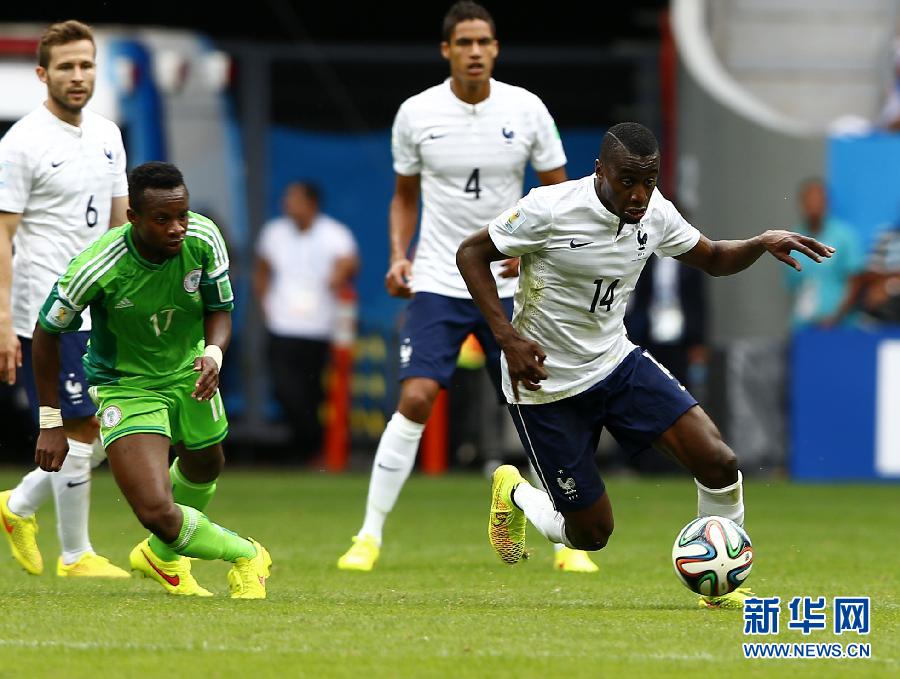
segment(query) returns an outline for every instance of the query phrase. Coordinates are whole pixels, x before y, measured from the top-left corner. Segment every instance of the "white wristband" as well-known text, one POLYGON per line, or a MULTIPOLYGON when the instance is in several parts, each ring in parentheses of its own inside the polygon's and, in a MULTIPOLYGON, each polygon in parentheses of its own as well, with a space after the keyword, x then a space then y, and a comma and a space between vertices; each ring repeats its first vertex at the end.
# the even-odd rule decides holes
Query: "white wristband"
POLYGON ((39 406, 39 425, 40 429, 50 429, 64 426, 61 414, 61 409, 47 406, 39 406))
POLYGON ((218 371, 221 371, 223 353, 220 347, 216 345, 206 345, 203 356, 212 358, 216 365, 218 371))

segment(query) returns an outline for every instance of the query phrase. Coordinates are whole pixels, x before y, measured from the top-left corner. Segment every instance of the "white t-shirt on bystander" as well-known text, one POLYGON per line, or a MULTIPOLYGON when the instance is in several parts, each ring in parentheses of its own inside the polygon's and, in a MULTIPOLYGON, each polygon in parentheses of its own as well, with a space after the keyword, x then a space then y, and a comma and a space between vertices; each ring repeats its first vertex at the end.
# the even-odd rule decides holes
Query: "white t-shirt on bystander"
POLYGON ((358 248, 350 228, 326 215, 320 213, 307 230, 300 230, 290 218, 282 217, 271 220, 264 225, 257 244, 257 255, 268 262, 271 269, 270 285, 263 301, 267 330, 279 336, 329 340, 333 337, 336 317, 336 294, 330 287, 330 281, 337 260, 355 255, 358 248))

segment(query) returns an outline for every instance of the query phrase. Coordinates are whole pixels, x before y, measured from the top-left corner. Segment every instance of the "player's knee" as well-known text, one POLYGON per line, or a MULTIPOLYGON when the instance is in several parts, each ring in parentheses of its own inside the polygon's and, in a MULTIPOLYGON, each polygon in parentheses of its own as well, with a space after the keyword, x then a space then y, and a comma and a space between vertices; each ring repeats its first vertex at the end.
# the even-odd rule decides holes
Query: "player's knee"
POLYGON ((221 473, 224 466, 224 456, 220 446, 215 450, 203 451, 203 454, 193 454, 192 450, 186 455, 178 457, 178 469, 187 480, 194 483, 209 483, 216 480, 221 473))
POLYGON ((431 394, 424 390, 420 389, 412 389, 403 394, 398 410, 406 417, 415 422, 426 422, 430 415, 433 404, 434 398, 431 394))
POLYGON ((614 528, 612 524, 603 522, 585 526, 578 526, 571 528, 567 523, 566 530, 566 534, 571 544, 574 548, 586 551, 597 551, 603 549, 608 543, 614 528))
POLYGON ((135 513, 138 519, 146 529, 166 542, 172 542, 177 539, 183 517, 177 507, 170 501, 149 503, 135 508, 135 513))

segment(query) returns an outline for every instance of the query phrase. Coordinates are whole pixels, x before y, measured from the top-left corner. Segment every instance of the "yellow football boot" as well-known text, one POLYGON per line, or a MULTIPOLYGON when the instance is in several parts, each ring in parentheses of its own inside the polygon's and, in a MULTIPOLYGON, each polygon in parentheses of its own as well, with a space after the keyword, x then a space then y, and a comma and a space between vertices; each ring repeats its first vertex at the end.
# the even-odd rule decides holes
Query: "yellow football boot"
POLYGON ((36 535, 39 531, 35 515, 27 518, 20 517, 9 510, 8 503, 12 490, 0 492, 0 519, 14 558, 29 574, 40 575, 44 568, 42 556, 36 542, 36 535))
POLYGON ((591 573, 599 571, 598 565, 592 560, 587 552, 582 550, 577 550, 564 546, 560 549, 556 550, 554 558, 554 569, 568 572, 587 573, 591 573))
POLYGON ((248 538, 256 549, 256 555, 250 559, 242 557, 235 560, 231 569, 228 574, 228 580, 231 594, 231 598, 252 599, 266 599, 266 580, 269 576, 272 560, 267 550, 255 540, 248 538))
POLYGON ((87 577, 110 578, 131 578, 130 573, 112 564, 108 559, 93 552, 83 553, 74 563, 65 565, 61 556, 57 563, 56 575, 60 577, 87 577))
POLYGON ((698 605, 702 608, 735 609, 743 609, 745 600, 756 596, 748 587, 736 588, 733 592, 721 596, 711 597, 699 596, 698 605))
POLYGON ((364 571, 367 572, 372 570, 380 555, 380 545, 374 537, 367 535, 357 535, 352 538, 353 543, 346 553, 341 556, 337 563, 337 567, 342 570, 364 571))
POLYGON ((200 586, 191 573, 191 560, 183 557, 174 561, 164 561, 153 553, 149 545, 149 537, 137 545, 131 552, 129 558, 131 569, 144 577, 151 579, 161 584, 169 594, 185 596, 199 596, 203 597, 214 596, 211 592, 200 586))
POLYGON ((512 502, 512 492, 519 483, 526 483, 517 468, 511 465, 502 465, 495 470, 492 476, 491 504, 488 528, 488 536, 491 545, 503 562, 513 565, 523 558, 524 552, 526 524, 524 512, 512 502))

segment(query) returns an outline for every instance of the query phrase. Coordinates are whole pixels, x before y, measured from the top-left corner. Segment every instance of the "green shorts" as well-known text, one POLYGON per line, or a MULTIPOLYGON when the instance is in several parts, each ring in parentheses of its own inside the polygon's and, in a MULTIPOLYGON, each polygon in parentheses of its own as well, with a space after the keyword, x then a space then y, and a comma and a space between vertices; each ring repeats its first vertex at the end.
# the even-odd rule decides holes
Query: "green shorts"
POLYGON ((117 384, 92 386, 88 392, 96 405, 102 443, 106 447, 123 436, 141 433, 155 433, 171 438, 172 444, 183 442, 186 449, 199 450, 220 442, 227 436, 228 424, 219 391, 209 401, 198 401, 191 397, 198 374, 192 371, 186 373, 175 382, 161 387, 155 385, 151 390, 140 386, 117 384))

